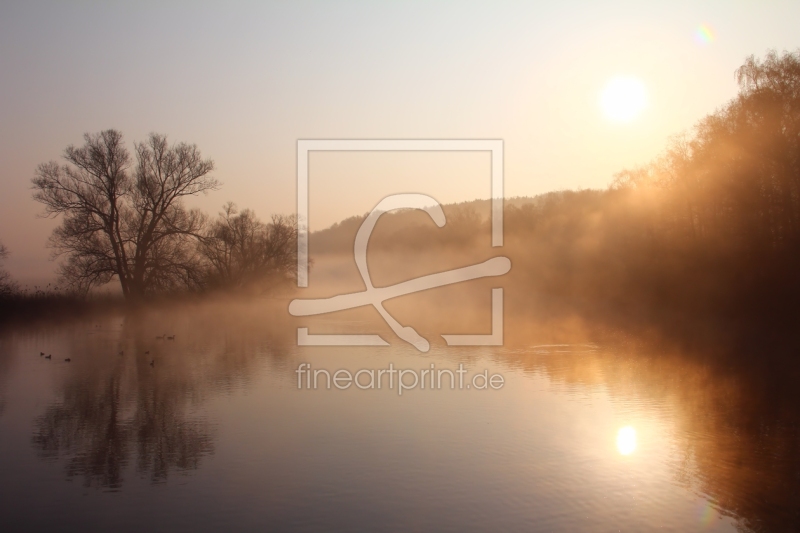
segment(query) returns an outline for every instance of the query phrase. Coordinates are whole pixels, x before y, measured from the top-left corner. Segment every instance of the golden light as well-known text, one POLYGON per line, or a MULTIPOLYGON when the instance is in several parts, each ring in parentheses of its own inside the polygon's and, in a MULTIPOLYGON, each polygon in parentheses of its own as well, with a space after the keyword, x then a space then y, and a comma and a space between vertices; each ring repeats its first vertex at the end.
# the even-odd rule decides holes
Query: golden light
POLYGON ((637 444, 636 430, 630 426, 626 426, 619 429, 617 436, 617 448, 620 454, 625 455, 629 455, 635 451, 637 444))
POLYGON ((607 117, 616 122, 629 122, 638 117, 647 106, 647 93, 644 83, 636 77, 618 76, 610 80, 602 91, 600 99, 600 106, 607 117))

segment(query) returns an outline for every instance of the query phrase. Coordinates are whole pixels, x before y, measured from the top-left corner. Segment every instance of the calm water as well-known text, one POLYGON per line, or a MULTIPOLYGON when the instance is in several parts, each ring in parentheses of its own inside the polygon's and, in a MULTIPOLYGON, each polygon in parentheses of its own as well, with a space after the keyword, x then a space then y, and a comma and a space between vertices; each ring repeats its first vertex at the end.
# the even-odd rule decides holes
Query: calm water
POLYGON ((294 328, 256 308, 239 307, 222 313, 205 309, 32 326, 3 333, 0 342, 0 510, 4 531, 547 531, 797 531, 800 476, 796 398, 793 390, 689 362, 676 355, 615 350, 601 345, 545 346, 539 341, 496 349, 447 349, 437 345, 426 355, 399 344, 388 348, 297 348, 294 328), (296 369, 301 362, 318 369, 430 368, 500 373, 506 382, 500 390, 409 390, 399 395, 397 389, 298 390, 296 369), (175 340, 155 339, 164 333, 177 335, 175 340))

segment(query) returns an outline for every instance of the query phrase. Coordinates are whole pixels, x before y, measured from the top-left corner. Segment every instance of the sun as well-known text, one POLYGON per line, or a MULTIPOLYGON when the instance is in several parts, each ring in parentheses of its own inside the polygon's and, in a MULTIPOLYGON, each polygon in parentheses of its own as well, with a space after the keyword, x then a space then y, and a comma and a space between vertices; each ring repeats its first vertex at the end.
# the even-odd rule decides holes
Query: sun
POLYGON ((612 121, 624 123, 630 122, 638 117, 648 104, 647 93, 644 83, 636 77, 624 76, 617 76, 608 81, 600 96, 600 105, 605 115, 612 121))

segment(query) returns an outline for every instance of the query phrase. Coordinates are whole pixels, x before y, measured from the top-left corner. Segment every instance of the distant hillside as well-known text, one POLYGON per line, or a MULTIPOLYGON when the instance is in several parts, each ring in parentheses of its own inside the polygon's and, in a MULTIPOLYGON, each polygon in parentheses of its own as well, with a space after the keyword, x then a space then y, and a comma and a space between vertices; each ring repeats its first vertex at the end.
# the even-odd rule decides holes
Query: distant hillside
MULTIPOLYGON (((441 232, 441 244, 445 245, 459 242, 463 243, 463 239, 458 239, 456 233, 466 233, 470 235, 489 220, 491 215, 491 201, 487 199, 479 199, 465 202, 442 205, 447 221, 444 228, 437 228, 425 213, 418 210, 402 210, 384 214, 375 229, 371 245, 382 248, 390 245, 385 238, 388 232, 392 234, 392 242, 399 243, 411 240, 421 231, 426 234, 426 242, 430 242, 430 230, 441 232)), ((309 249, 311 254, 350 253, 354 244, 355 236, 366 214, 347 218, 334 224, 328 228, 311 233, 309 237, 309 249)), ((504 211, 523 208, 527 206, 534 208, 561 199, 566 191, 555 191, 531 197, 512 197, 504 200, 504 211)))

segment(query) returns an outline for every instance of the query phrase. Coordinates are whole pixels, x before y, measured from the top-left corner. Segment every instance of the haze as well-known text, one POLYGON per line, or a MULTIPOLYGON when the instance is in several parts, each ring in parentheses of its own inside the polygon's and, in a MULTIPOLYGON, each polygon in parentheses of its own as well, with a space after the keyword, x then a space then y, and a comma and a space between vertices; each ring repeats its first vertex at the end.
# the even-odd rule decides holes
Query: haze
MULTIPOLYGON (((88 1, 76 4, 4 2, 0 10, 0 238, 11 251, 7 269, 23 284, 52 279, 54 268, 45 245, 55 221, 35 218, 42 208, 31 200, 30 180, 37 164, 59 158, 67 144, 81 144, 82 134, 115 127, 124 133, 128 143, 144 140, 150 131, 165 133, 174 141, 196 143, 206 157, 214 159, 223 188, 194 202, 214 214, 228 199, 261 215, 294 212, 296 140, 303 138, 502 138, 505 142, 506 197, 529 196, 552 190, 605 187, 614 172, 651 160, 663 147, 668 137, 684 130, 737 93, 733 72, 749 54, 795 48, 798 3, 696 2, 516 3, 416 3, 320 2, 211 4, 191 2, 102 4, 88 1), (646 86, 649 106, 634 120, 621 124, 608 120, 597 103, 602 89, 614 76, 634 76, 646 86)), ((339 161, 319 156, 335 165, 313 177, 326 193, 324 205, 312 221, 312 230, 370 209, 379 190, 409 175, 410 166, 375 174, 368 160, 339 161), (325 185, 325 177, 337 172, 348 174, 347 188, 325 185)), ((481 178, 486 161, 477 158, 437 163, 436 174, 411 174, 434 185, 433 193, 443 204, 489 196, 481 178)))

